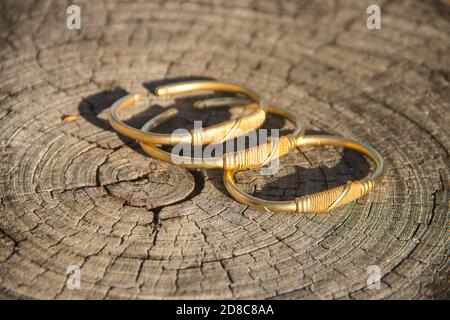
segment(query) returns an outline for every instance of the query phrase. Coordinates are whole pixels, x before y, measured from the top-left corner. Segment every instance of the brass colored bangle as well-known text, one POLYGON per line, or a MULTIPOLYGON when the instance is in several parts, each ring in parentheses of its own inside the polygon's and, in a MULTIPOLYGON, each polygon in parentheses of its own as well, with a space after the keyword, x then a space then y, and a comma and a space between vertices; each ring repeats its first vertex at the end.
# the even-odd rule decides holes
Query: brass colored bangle
POLYGON ((305 146, 310 146, 329 145, 353 149, 362 153, 369 157, 377 166, 376 170, 372 176, 359 180, 351 182, 347 182, 347 184, 309 195, 302 196, 290 201, 273 201, 260 199, 243 192, 236 184, 234 177, 235 170, 225 170, 224 175, 224 183, 228 191, 237 201, 255 208, 272 212, 295 212, 299 213, 316 212, 324 212, 328 211, 355 200, 369 193, 376 186, 380 184, 385 173, 385 164, 383 158, 375 149, 352 140, 335 136, 319 135, 306 135, 299 142, 298 147, 305 146))
MULTIPOLYGON (((268 106, 267 112, 279 115, 288 119, 294 123, 296 127, 295 131, 288 135, 280 137, 278 140, 273 139, 264 144, 239 151, 226 153, 222 157, 196 158, 171 154, 152 144, 140 142, 142 149, 148 154, 153 157, 166 162, 176 164, 186 168, 220 168, 231 169, 258 168, 281 156, 286 154, 295 148, 304 133, 304 125, 299 115, 278 107, 268 106)), ((155 128, 172 117, 176 114, 176 109, 170 109, 165 112, 149 120, 140 130, 147 132, 155 128)), ((248 103, 248 100, 242 100, 234 98, 221 98, 205 100, 203 104, 197 104, 197 107, 210 108, 242 102, 248 103)))
POLYGON ((128 95, 120 99, 113 104, 108 118, 111 125, 118 132, 129 137, 146 143, 155 144, 175 145, 183 143, 187 143, 197 145, 222 142, 230 138, 235 137, 237 133, 242 134, 261 126, 265 119, 265 113, 266 105, 264 97, 255 91, 249 88, 234 84, 211 81, 194 81, 174 84, 159 87, 155 90, 155 94, 159 96, 200 91, 215 91, 239 93, 245 95, 253 101, 257 103, 257 108, 252 112, 237 119, 232 119, 219 124, 204 128, 192 130, 188 133, 184 134, 167 134, 148 132, 144 132, 126 124, 120 119, 119 114, 125 109, 132 105, 140 99, 141 95, 137 94, 133 95, 128 95))

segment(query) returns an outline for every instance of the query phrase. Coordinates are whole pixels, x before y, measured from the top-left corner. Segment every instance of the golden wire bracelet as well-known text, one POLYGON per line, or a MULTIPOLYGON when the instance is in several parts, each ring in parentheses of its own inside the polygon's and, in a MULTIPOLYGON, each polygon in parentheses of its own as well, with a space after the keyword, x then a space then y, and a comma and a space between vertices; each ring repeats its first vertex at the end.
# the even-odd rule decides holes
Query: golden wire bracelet
POLYGON ((235 170, 224 170, 224 183, 226 188, 233 198, 242 203, 258 209, 274 212, 295 212, 299 213, 316 212, 326 212, 355 200, 367 194, 382 182, 385 172, 385 164, 383 159, 377 151, 369 146, 357 142, 353 140, 335 136, 321 135, 308 135, 302 137, 298 142, 298 147, 305 146, 310 146, 329 145, 353 149, 366 155, 375 163, 377 167, 375 172, 369 177, 360 180, 349 182, 345 185, 332 188, 331 189, 296 198, 290 201, 274 201, 257 198, 242 191, 236 184, 234 177, 235 170))
MULTIPOLYGON (((286 154, 295 148, 298 140, 303 136, 305 130, 302 120, 298 113, 293 113, 280 107, 268 106, 267 112, 279 115, 286 118, 295 124, 295 131, 276 140, 273 139, 264 144, 239 151, 226 153, 222 156, 215 157, 201 158, 182 156, 167 152, 153 144, 149 144, 141 141, 140 144, 142 148, 146 153, 155 158, 166 162, 179 165, 186 168, 203 168, 207 169, 218 168, 232 169, 255 168, 261 167, 268 163, 272 160, 286 154)), ((248 103, 248 99, 230 98, 220 98, 216 99, 208 99, 196 104, 196 107, 206 108, 210 108, 243 103, 248 103)), ((177 114, 177 110, 173 108, 153 118, 143 125, 142 131, 147 132, 157 127, 177 114)))
POLYGON ((242 134, 254 129, 260 127, 265 120, 266 103, 264 97, 252 89, 242 86, 233 84, 213 81, 193 81, 191 82, 185 82, 163 86, 156 88, 155 93, 158 96, 201 91, 215 91, 239 93, 245 95, 257 104, 252 112, 237 119, 233 119, 206 128, 194 129, 185 134, 166 134, 141 131, 124 123, 119 116, 122 111, 135 103, 141 98, 141 94, 128 95, 118 100, 112 105, 108 119, 112 127, 120 133, 134 139, 148 143, 153 144, 175 145, 183 143, 198 145, 213 143, 218 143, 234 137, 237 133, 242 134))

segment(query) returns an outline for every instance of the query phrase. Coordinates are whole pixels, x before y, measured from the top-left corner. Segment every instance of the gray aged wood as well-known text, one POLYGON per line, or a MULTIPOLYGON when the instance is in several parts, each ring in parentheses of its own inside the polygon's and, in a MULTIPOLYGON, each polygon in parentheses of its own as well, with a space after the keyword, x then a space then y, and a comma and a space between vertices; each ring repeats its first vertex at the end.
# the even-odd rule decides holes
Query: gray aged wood
MULTIPOLYGON (((256 298, 309 299, 446 298, 448 289, 447 273, 450 92, 450 9, 438 1, 379 1, 382 9, 382 30, 366 29, 366 8, 373 1, 197 1, 125 3, 113 1, 93 1, 81 3, 82 30, 67 30, 64 1, 0 1, 0 294, 5 298, 107 299, 112 298, 256 298), (155 80, 170 79, 201 76, 248 84, 263 92, 272 102, 300 111, 310 131, 337 134, 363 141, 377 148, 387 160, 388 172, 381 188, 366 197, 327 214, 275 214, 253 210, 231 199, 221 183, 221 171, 189 171, 143 156, 136 143, 114 133, 106 121, 107 107, 124 93, 151 90, 155 80), (81 289, 68 289, 67 266, 81 267, 81 289), (369 266, 379 266, 381 273, 380 289, 368 289, 369 266), (79 115, 74 121, 63 121, 68 115, 79 115)), ((328 148, 299 150, 281 160, 281 169, 274 177, 262 176, 255 170, 238 173, 237 179, 244 188, 266 198, 287 199, 333 186, 366 174, 370 168, 365 159, 356 153, 328 148)), ((206 125, 230 116, 229 111, 217 110, 215 114, 196 113, 188 108, 191 101, 182 99, 175 104, 184 112, 166 131, 194 119, 204 119, 206 125)), ((149 97, 153 115, 174 101, 149 97)), ((136 113, 134 123, 142 123, 145 113, 136 113)), ((279 119, 270 119, 269 126, 281 125, 279 119)))

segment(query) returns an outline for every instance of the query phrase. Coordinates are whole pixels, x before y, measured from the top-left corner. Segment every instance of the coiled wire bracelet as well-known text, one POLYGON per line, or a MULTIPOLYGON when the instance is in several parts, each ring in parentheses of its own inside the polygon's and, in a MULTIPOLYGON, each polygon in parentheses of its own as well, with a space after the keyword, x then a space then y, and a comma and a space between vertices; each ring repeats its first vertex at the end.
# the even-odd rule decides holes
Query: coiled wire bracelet
POLYGON ((274 201, 257 198, 242 191, 236 184, 234 176, 235 170, 226 169, 224 172, 224 183, 226 188, 233 198, 242 203, 258 209, 274 212, 295 212, 299 213, 316 212, 326 212, 355 200, 367 194, 380 184, 385 174, 385 164, 383 159, 377 151, 369 146, 360 143, 353 140, 336 136, 322 135, 304 135, 298 142, 297 147, 329 145, 353 149, 366 155, 374 162, 377 167, 374 173, 369 177, 360 180, 347 182, 347 184, 312 194, 296 198, 290 201, 274 201))
MULTIPOLYGON (((228 83, 212 81, 193 81, 191 82, 185 82, 163 86, 156 88, 155 93, 158 96, 164 96, 168 95, 201 91, 214 91, 238 93, 246 96, 256 104, 252 105, 253 110, 248 114, 236 119, 232 119, 206 128, 194 129, 185 134, 166 134, 149 132, 145 132, 124 123, 119 116, 121 112, 135 103, 143 97, 140 94, 128 95, 115 102, 111 107, 108 119, 112 127, 120 133, 131 138, 148 143, 155 144, 175 145, 183 143, 198 145, 213 143, 218 143, 234 137, 239 132, 241 134, 260 127, 265 120, 266 103, 264 97, 252 89, 244 86, 228 83)), ((167 115, 174 116, 173 111, 167 115)))
MULTIPOLYGON (((202 168, 209 169, 216 168, 233 169, 256 168, 262 167, 271 161, 280 157, 288 153, 295 148, 298 140, 303 136, 305 129, 301 118, 298 113, 294 113, 282 108, 268 105, 266 112, 279 115, 293 122, 296 128, 293 132, 278 139, 271 139, 266 143, 235 152, 230 152, 223 154, 223 156, 197 158, 177 155, 163 150, 158 146, 140 141, 141 148, 149 155, 157 159, 170 163, 179 165, 186 168, 202 168)), ((207 99, 200 103, 196 103, 196 107, 207 109, 227 105, 232 105, 250 102, 246 99, 233 98, 225 98, 207 99)), ((177 110, 172 108, 146 122, 140 130, 147 132, 154 129, 177 114, 177 110)))

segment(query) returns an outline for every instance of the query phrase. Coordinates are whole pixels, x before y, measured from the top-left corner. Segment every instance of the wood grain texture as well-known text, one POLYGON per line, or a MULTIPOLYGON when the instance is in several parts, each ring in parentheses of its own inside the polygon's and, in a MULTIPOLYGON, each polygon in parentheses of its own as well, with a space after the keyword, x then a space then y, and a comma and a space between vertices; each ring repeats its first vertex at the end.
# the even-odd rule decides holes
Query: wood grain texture
MULTIPOLYGON (((0 1, 0 294, 5 298, 86 299, 175 298, 388 299, 401 298, 412 299, 447 298, 447 279, 450 92, 450 9, 440 1, 378 1, 382 9, 382 29, 370 31, 366 26, 368 0, 324 1, 189 1, 118 2, 114 1, 81 1, 82 29, 77 31, 66 29, 66 3, 59 1, 0 1), (274 103, 300 111, 310 132, 323 132, 350 137, 374 146, 385 158, 389 169, 381 187, 360 200, 326 214, 275 214, 253 210, 233 200, 224 190, 221 170, 190 171, 146 157, 136 143, 114 133, 106 121, 107 107, 126 92, 145 91, 162 79, 185 77, 212 77, 252 85, 274 103), (81 267, 81 290, 71 290, 66 287, 68 265, 81 267), (369 265, 381 267, 381 289, 369 290, 366 285, 369 265)), ((261 176, 257 170, 243 171, 236 176, 242 188, 269 199, 286 199, 331 187, 367 174, 371 167, 361 155, 341 149, 301 149, 281 159, 281 170, 274 176, 261 176)), ((194 119, 203 119, 207 125, 234 115, 228 111, 194 112, 189 99, 161 100, 151 95, 138 111, 150 104, 153 115, 176 102, 182 115, 163 130, 191 124, 194 119)), ((142 125, 149 113, 137 112, 131 122, 142 125)), ((277 118, 270 118, 267 127, 284 124, 277 118)))

